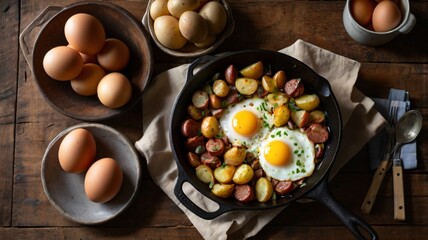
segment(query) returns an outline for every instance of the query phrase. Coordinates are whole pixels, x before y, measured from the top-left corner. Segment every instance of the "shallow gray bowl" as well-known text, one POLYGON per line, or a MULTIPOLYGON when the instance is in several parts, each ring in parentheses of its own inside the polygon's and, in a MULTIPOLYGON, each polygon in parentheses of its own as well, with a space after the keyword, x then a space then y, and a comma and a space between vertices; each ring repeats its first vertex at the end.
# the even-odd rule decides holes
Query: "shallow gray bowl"
POLYGON ((103 223, 112 219, 125 210, 132 202, 138 190, 140 181, 140 165, 138 156, 130 141, 120 133, 114 129, 105 125, 96 123, 83 123, 68 128, 59 133, 49 144, 44 154, 41 169, 41 178, 44 191, 51 204, 64 216, 70 220, 78 223, 91 225, 103 223), (113 199, 106 203, 96 203, 89 200, 86 196, 84 189, 84 179, 86 172, 78 174, 65 172, 60 166, 57 155, 60 144, 65 135, 71 131, 78 128, 83 128, 89 130, 94 136, 97 148, 96 159, 107 157, 111 157, 117 161, 123 172, 123 183, 120 191, 113 199))

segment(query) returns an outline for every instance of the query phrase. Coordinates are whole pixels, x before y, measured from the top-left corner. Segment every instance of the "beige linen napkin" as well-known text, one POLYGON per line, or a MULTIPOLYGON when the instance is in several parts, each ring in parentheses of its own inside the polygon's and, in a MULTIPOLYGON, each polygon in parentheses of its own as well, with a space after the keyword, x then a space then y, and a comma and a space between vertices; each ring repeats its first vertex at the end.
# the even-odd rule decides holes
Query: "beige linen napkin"
MULTIPOLYGON (((143 137, 135 143, 136 148, 146 159, 149 171, 153 179, 161 188, 187 216, 200 233, 206 239, 244 239, 255 235, 279 213, 284 209, 284 207, 261 211, 232 211, 224 214, 212 220, 206 220, 198 217, 182 205, 175 196, 173 191, 177 177, 177 167, 172 155, 168 137, 169 131, 169 117, 176 97, 185 82, 188 65, 182 65, 162 73, 155 77, 143 96, 143 137)), ((318 73, 329 81, 340 106, 344 127, 343 138, 340 150, 332 168, 330 177, 334 176, 344 164, 362 148, 381 128, 385 122, 384 118, 373 108, 374 102, 354 87, 360 66, 358 62, 338 55, 298 39, 294 44, 279 51, 294 57, 305 63, 318 73)), ((208 209, 216 209, 217 204, 206 198, 189 184, 183 184, 183 190, 193 202, 208 209)))

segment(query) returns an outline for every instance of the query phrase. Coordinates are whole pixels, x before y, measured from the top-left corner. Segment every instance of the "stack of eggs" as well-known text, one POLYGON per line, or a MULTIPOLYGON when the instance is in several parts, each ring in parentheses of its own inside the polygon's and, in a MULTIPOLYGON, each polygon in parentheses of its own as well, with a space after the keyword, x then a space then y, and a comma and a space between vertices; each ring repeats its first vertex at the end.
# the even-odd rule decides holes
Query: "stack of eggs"
POLYGON ((197 48, 205 48, 210 46, 215 43, 217 37, 225 28, 227 21, 227 15, 226 10, 222 4, 216 1, 198 0, 154 0, 150 6, 150 16, 154 21, 154 32, 157 39, 164 47, 175 50, 183 48, 188 43, 194 44, 197 48))
POLYGON ((79 13, 70 17, 67 21, 64 28, 64 34, 68 44, 67 46, 58 46, 53 48, 46 53, 43 60, 43 67, 46 73, 52 78, 59 81, 70 81, 72 89, 80 95, 85 96, 97 95, 101 103, 107 107, 112 108, 117 108, 123 106, 130 100, 132 93, 132 87, 130 82, 126 76, 119 72, 125 68, 129 62, 130 54, 128 47, 123 41, 115 38, 106 38, 106 34, 102 23, 95 17, 86 13, 79 13))
POLYGON ((400 9, 397 4, 398 3, 394 0, 352 0, 350 7, 351 13, 356 22, 360 25, 370 30, 373 30, 377 32, 387 32, 397 27, 400 23, 402 18, 400 9))

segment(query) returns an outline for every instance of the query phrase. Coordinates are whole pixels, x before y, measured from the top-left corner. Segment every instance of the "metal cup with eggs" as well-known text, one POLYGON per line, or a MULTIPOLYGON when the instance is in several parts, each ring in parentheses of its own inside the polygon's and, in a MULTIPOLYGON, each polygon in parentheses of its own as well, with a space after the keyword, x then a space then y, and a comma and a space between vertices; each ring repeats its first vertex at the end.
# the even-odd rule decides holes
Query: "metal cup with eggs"
POLYGON ((410 7, 409 0, 347 0, 343 13, 343 22, 345 29, 351 38, 364 45, 371 46, 376 46, 384 44, 392 40, 399 35, 409 33, 413 28, 416 22, 416 18, 410 11, 410 7))

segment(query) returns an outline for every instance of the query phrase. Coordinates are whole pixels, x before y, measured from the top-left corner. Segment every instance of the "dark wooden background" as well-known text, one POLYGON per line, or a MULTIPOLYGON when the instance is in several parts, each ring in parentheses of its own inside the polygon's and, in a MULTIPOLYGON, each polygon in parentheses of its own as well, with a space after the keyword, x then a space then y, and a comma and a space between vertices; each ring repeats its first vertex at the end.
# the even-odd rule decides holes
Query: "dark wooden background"
MULTIPOLYGON (((201 239, 200 235, 183 213, 152 181, 143 162, 143 178, 140 192, 130 208, 113 221, 96 227, 82 226, 67 220, 58 213, 48 201, 42 189, 40 174, 41 159, 48 144, 60 131, 79 122, 57 112, 45 101, 37 88, 31 72, 19 48, 18 38, 21 31, 48 5, 66 6, 76 1, 30 0, 1 0, 0 6, 0 239, 201 239)), ((428 1, 410 1, 411 11, 417 18, 416 27, 407 35, 401 35, 393 41, 380 47, 367 47, 354 42, 346 33, 342 23, 342 13, 346 1, 229 0, 236 23, 236 30, 216 52, 261 48, 261 49, 278 50, 288 46, 300 39, 362 63, 357 86, 363 93, 371 97, 386 97, 391 87, 405 89, 410 92, 412 107, 420 110, 425 118, 428 114, 428 1)), ((371 224, 382 239, 428 239, 428 141, 427 136, 428 126, 425 120, 418 142, 419 168, 404 171, 404 180, 407 222, 393 221, 393 196, 391 172, 387 175, 381 188, 375 206, 368 216, 360 211, 360 207, 373 175, 368 166, 366 147, 345 166, 330 184, 333 195, 348 208, 371 224)), ((302 204, 293 204, 266 226, 254 239, 353 239, 352 235, 330 211, 316 202, 302 204)), ((116 128, 134 142, 142 136, 141 103, 130 112, 113 120, 102 122, 116 128)), ((191 60, 171 57, 162 52, 152 43, 155 60, 155 74, 191 60)), ((142 18, 147 4, 147 0, 113 1, 129 11, 138 19, 142 18)))

